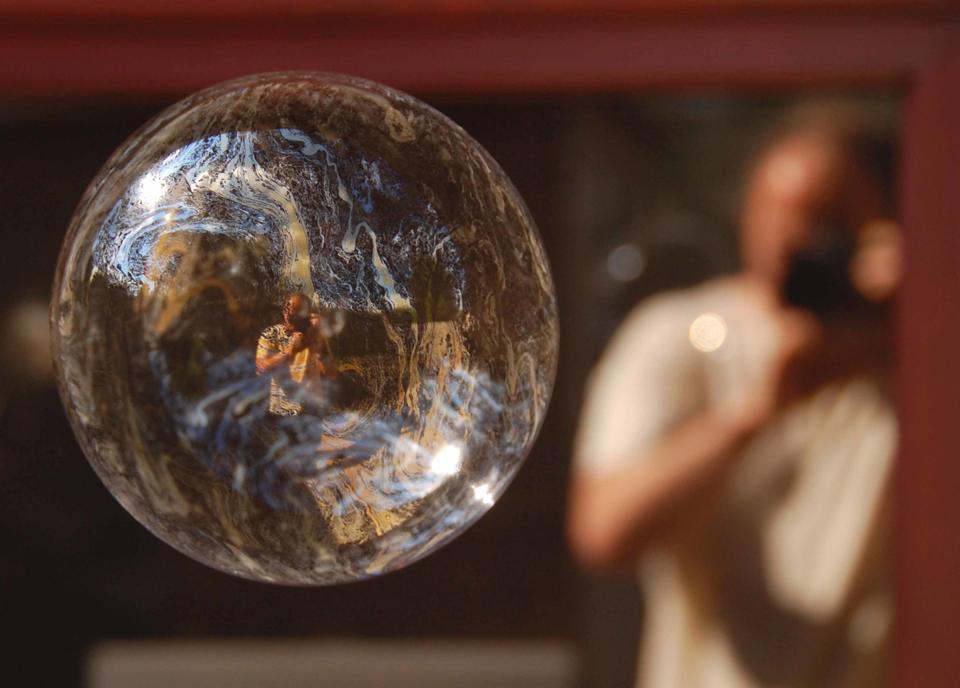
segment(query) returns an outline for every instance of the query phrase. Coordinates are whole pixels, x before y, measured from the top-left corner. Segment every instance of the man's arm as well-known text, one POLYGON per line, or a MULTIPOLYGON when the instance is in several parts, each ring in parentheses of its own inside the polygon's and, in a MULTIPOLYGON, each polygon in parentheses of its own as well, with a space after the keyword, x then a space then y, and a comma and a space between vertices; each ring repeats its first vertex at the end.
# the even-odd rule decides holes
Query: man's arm
MULTIPOLYGON (((781 337, 777 354, 765 377, 749 396, 747 405, 736 409, 708 408, 684 419, 655 439, 650 448, 635 456, 624 456, 615 470, 595 473, 582 469, 575 473, 570 496, 568 536, 573 551, 588 567, 604 570, 620 570, 635 563, 639 554, 655 536, 695 504, 713 495, 745 443, 779 411, 797 398, 797 378, 820 331, 809 317, 798 313, 787 313, 780 316, 781 337)), ((605 427, 607 433, 625 432, 625 427, 605 427)), ((667 369, 671 365, 663 360, 651 368, 667 369)), ((653 389, 663 389, 661 380, 659 385, 650 382, 653 389)), ((590 447, 584 447, 588 463, 590 447)))
POLYGON ((279 366, 292 360, 295 355, 303 348, 303 333, 294 333, 291 338, 290 345, 286 351, 279 351, 272 342, 268 341, 265 337, 261 337, 258 344, 255 361, 257 375, 261 375, 279 366))
POLYGON ((292 357, 290 353, 281 352, 270 355, 262 355, 258 354, 256 358, 256 371, 259 376, 290 360, 292 357))
POLYGON ((618 571, 633 567, 639 554, 664 527, 675 520, 693 503, 708 496, 722 479, 741 446, 752 434, 758 423, 746 416, 736 419, 707 411, 690 418, 665 435, 657 445, 643 456, 627 462, 625 468, 601 475, 591 475, 582 469, 574 477, 570 497, 568 537, 575 555, 588 567, 601 570, 618 571))

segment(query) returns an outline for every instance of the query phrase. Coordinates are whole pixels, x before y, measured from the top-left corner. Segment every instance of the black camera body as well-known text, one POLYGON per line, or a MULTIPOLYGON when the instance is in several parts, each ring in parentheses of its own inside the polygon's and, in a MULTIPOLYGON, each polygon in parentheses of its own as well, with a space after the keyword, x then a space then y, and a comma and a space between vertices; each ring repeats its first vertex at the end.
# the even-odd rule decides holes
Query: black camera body
POLYGON ((853 232, 845 228, 825 228, 817 233, 817 240, 795 253, 790 260, 785 278, 781 288, 781 298, 786 305, 811 311, 822 320, 841 318, 861 310, 869 305, 853 284, 850 275, 851 264, 856 252, 856 240, 853 232))

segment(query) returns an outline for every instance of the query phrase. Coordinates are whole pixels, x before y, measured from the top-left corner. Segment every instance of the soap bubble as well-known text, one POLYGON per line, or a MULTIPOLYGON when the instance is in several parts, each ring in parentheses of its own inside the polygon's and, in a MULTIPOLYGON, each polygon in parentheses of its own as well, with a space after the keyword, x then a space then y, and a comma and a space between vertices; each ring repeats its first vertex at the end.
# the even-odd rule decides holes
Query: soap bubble
POLYGON ((91 184, 75 213, 62 251, 51 313, 53 347, 61 394, 80 444, 99 476, 124 507, 158 537, 203 563, 251 579, 296 584, 331 584, 372 576, 405 566, 448 542, 490 508, 516 473, 539 430, 551 393, 556 362, 557 324, 553 284, 540 238, 524 203, 495 161, 457 125, 414 98, 368 81, 328 74, 287 73, 248 77, 200 92, 162 112, 122 145, 91 184))

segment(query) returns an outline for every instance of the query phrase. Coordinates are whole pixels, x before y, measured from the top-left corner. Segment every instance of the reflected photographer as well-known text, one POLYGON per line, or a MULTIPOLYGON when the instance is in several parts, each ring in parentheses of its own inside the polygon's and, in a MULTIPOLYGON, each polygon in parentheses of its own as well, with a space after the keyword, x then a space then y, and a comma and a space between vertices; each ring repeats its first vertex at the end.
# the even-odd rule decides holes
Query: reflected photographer
POLYGON ((336 372, 331 359, 329 343, 324 333, 325 324, 320 309, 313 307, 309 298, 301 293, 295 292, 288 295, 283 304, 283 321, 264 330, 259 339, 256 354, 256 369, 258 375, 271 374, 270 413, 277 415, 299 415, 303 410, 303 402, 292 399, 284 387, 290 382, 300 385, 304 385, 319 377, 332 377, 336 372))

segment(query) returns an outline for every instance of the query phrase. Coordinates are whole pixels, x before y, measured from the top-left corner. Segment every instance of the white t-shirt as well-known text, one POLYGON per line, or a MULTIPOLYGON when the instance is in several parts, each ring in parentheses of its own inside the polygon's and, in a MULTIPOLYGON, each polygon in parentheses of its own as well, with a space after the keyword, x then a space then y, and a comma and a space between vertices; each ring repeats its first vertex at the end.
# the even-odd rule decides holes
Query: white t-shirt
MULTIPOLYGON (((883 520, 896 440, 896 421, 888 399, 879 381, 862 378, 829 385, 780 415, 748 443, 718 493, 691 508, 639 563, 647 610, 637 683, 647 688, 720 688, 766 686, 877 686, 883 676, 890 612, 883 520)), ((608 474, 639 460, 675 425, 706 408, 735 410, 760 383, 777 349, 778 332, 767 307, 735 279, 728 279, 652 298, 627 317, 591 377, 576 447, 577 470, 588 475, 608 474)))

